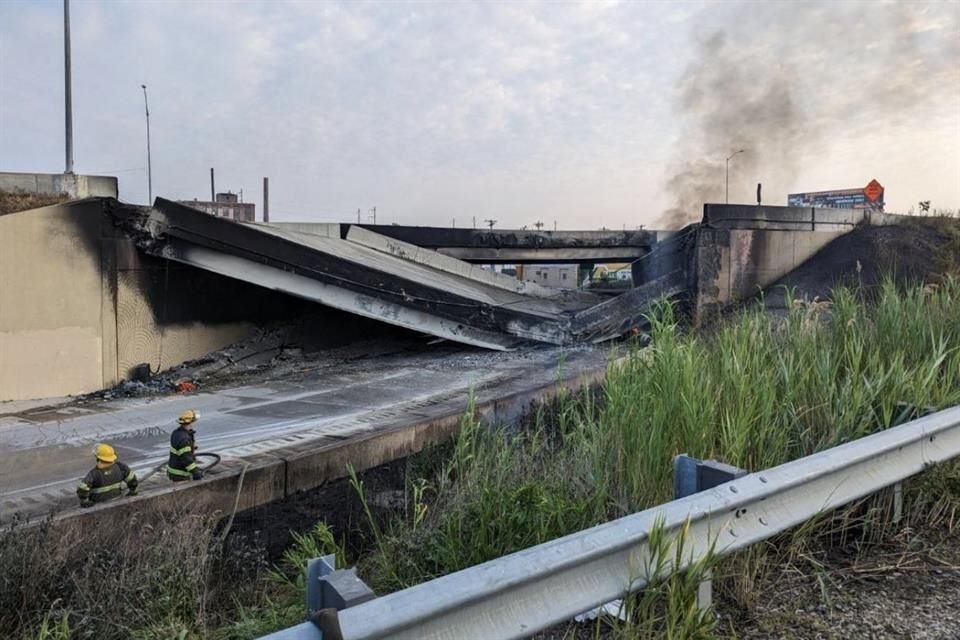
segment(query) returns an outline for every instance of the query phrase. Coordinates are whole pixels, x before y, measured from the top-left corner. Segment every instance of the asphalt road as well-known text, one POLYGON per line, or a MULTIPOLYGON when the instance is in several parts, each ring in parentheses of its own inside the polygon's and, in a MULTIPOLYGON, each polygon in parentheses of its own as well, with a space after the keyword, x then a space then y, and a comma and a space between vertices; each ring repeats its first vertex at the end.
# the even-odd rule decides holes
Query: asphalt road
MULTIPOLYGON (((17 513, 34 516, 74 505, 76 483, 93 465, 92 447, 99 442, 108 442, 116 448, 120 458, 141 475, 167 460, 170 432, 176 428, 176 416, 185 409, 195 409, 202 415, 196 430, 199 450, 220 453, 228 460, 325 437, 346 437, 389 425, 435 404, 460 398, 465 406, 471 390, 485 389, 485 393, 509 392, 513 383, 558 367, 561 361, 603 361, 602 352, 586 351, 564 353, 555 348, 515 353, 470 352, 461 354, 438 353, 404 354, 347 363, 335 369, 206 393, 40 406, 22 410, 0 404, 0 522, 7 521, 17 513)), ((167 482, 161 473, 152 482, 167 482)))

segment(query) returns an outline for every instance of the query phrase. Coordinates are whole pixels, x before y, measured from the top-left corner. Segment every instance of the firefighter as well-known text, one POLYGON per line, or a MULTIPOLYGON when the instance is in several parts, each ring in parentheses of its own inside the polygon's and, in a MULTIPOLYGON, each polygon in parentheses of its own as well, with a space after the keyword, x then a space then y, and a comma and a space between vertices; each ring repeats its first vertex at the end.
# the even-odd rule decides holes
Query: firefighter
POLYGON ((127 483, 128 495, 136 495, 138 483, 137 475, 123 462, 119 462, 114 448, 108 444, 102 443, 95 446, 96 467, 88 472, 77 488, 77 494, 80 500, 80 507, 90 507, 97 503, 105 502, 120 496, 123 490, 123 484, 127 483))
POLYGON ((203 476, 203 470, 199 468, 195 458, 196 450, 194 428, 200 414, 193 410, 188 410, 181 413, 178 419, 179 427, 172 432, 170 443, 170 453, 167 468, 167 472, 169 479, 175 482, 190 480, 200 480, 203 476))

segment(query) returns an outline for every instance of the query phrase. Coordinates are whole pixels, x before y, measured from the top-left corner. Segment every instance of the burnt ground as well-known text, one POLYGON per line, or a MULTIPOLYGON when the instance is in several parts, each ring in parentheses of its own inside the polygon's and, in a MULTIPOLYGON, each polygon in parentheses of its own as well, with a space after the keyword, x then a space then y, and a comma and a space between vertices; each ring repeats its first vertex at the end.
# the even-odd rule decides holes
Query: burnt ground
POLYGON ((943 272, 956 272, 960 267, 960 219, 944 218, 915 218, 898 225, 886 226, 862 226, 828 244, 810 259, 766 290, 764 298, 768 307, 781 309, 784 305, 785 288, 793 288, 795 298, 829 299, 835 287, 845 285, 870 289, 882 283, 885 277, 892 276, 898 283, 905 284, 927 281, 938 278, 943 272))
MULTIPOLYGON (((293 533, 306 533, 319 522, 325 522, 331 529, 339 542, 345 545, 350 558, 359 557, 371 544, 369 521, 363 505, 349 479, 340 479, 309 491, 301 491, 283 500, 257 507, 237 514, 231 528, 231 542, 241 547, 253 546, 259 548, 268 562, 276 564, 293 541, 293 533)), ((406 502, 404 490, 408 460, 399 460, 358 474, 371 512, 378 523, 393 514, 402 512, 406 502)))
POLYGON ((907 638, 929 640, 960 639, 960 531, 944 529, 928 530, 904 528, 895 538, 881 547, 862 552, 845 554, 835 548, 816 550, 800 564, 784 563, 774 568, 756 589, 762 595, 750 611, 743 611, 721 598, 717 608, 721 629, 731 636, 753 640, 772 638, 808 639, 866 639, 907 638))
MULTIPOLYGON (((785 560, 771 567, 764 578, 753 586, 756 601, 748 610, 739 606, 715 586, 716 637, 749 640, 887 640, 900 639, 929 640, 957 640, 960 636, 960 531, 943 529, 920 532, 906 527, 893 539, 881 546, 860 552, 845 553, 828 546, 810 549, 794 562, 785 560)), ((605 624, 594 622, 563 625, 535 636, 536 640, 620 640, 630 636, 629 632, 618 634, 605 624)))

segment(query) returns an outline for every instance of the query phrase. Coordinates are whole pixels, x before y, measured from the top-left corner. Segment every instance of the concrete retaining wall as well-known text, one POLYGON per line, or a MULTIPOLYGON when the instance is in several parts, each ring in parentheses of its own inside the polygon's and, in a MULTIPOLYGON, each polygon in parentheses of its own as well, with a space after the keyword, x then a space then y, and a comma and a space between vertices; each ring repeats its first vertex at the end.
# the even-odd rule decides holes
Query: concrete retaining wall
POLYGON ((58 196, 65 195, 70 198, 77 199, 95 196, 118 198, 118 182, 116 177, 104 176, 94 176, 74 174, 55 174, 0 172, 0 190, 9 191, 20 191, 50 196, 58 196))
POLYGON ((108 287, 104 282, 98 249, 77 239, 98 237, 100 225, 100 205, 97 200, 45 207, 22 213, 0 216, 0 400, 56 396, 95 390, 102 386, 105 378, 112 379, 116 369, 110 346, 111 334, 104 335, 104 317, 112 317, 113 309, 108 287))
POLYGON ((706 321, 722 307, 751 297, 804 263, 833 240, 864 224, 887 225, 900 223, 906 217, 892 214, 873 213, 865 210, 705 204, 703 223, 698 230, 692 261, 695 278, 696 316, 698 321, 706 321))
POLYGON ((0 216, 0 401, 82 394, 111 386, 128 377, 133 366, 148 362, 153 369, 166 368, 223 347, 252 334, 257 321, 288 317, 302 310, 307 303, 256 286, 184 266, 166 267, 165 261, 141 256, 130 241, 115 228, 104 212, 111 200, 87 199, 0 216))
POLYGON ((715 311, 731 303, 743 300, 755 295, 797 267, 834 239, 846 233, 845 231, 789 231, 758 229, 702 229, 697 240, 695 261, 697 266, 697 320, 705 320, 715 311))

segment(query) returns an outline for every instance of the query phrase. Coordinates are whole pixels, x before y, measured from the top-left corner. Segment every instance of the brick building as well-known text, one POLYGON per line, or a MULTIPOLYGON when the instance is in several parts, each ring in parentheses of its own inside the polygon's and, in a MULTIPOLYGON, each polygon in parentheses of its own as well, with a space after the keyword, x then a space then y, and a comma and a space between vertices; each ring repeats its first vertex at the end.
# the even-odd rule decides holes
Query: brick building
POLYGON ((226 193, 217 193, 215 202, 194 200, 190 201, 180 201, 180 204, 220 217, 225 217, 244 222, 255 222, 255 204, 240 202, 237 194, 228 192, 226 193))

